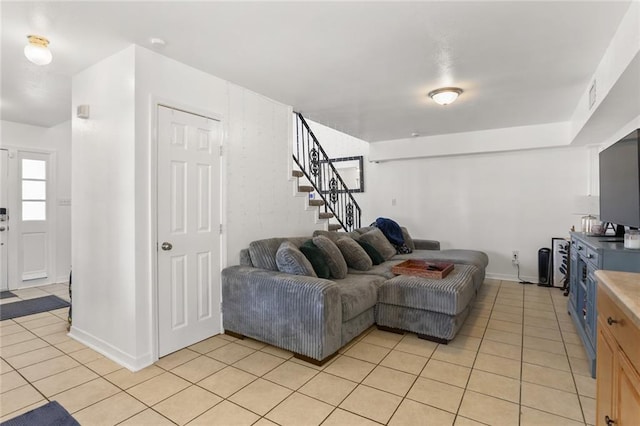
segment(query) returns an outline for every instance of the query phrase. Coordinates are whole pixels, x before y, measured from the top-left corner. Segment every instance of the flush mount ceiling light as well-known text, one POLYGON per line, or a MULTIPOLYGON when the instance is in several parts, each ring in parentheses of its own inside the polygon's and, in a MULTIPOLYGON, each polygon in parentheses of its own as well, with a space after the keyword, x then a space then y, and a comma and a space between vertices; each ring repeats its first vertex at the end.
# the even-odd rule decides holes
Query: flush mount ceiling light
POLYGON ((50 63, 52 59, 52 55, 48 47, 49 41, 47 38, 40 36, 32 35, 28 35, 28 44, 24 48, 24 53, 28 60, 37 65, 46 65, 50 63))
POLYGON ((441 105, 447 105, 455 101, 458 97, 463 91, 462 89, 454 87, 446 87, 432 91, 427 95, 431 98, 437 103, 441 105))

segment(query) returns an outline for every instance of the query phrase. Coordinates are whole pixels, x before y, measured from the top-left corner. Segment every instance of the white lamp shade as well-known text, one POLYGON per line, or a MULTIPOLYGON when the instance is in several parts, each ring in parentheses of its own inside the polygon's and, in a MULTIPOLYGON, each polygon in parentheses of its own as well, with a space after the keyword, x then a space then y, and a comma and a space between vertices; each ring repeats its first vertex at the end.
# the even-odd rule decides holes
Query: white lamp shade
POLYGON ((28 44, 24 48, 24 53, 28 60, 37 65, 45 65, 49 64, 52 60, 52 55, 51 51, 47 48, 48 40, 45 45, 45 43, 39 41, 35 41, 30 38, 28 44))
POLYGON ((441 105, 447 105, 453 102, 458 98, 459 94, 457 91, 443 91, 431 94, 432 99, 437 103, 441 105))

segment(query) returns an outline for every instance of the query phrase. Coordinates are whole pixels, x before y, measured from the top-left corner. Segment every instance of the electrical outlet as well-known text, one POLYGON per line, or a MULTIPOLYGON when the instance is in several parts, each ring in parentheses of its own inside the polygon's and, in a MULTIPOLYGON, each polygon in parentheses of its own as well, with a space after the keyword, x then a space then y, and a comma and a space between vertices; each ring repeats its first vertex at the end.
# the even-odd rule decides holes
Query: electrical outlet
POLYGON ((513 250, 512 253, 512 264, 517 265, 519 264, 519 251, 517 250, 513 250))

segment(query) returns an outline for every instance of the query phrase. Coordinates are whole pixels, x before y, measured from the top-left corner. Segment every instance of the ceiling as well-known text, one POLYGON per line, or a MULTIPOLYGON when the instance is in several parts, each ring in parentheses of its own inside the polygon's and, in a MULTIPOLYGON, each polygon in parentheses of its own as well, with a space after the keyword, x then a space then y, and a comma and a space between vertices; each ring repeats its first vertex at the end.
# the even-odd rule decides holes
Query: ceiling
POLYGON ((71 76, 108 56, 135 43, 286 104, 314 120, 370 142, 410 137, 415 132, 423 136, 564 121, 569 120, 631 1, 527 2, 523 1, 369 2, 20 2, 1 1, 1 117, 5 120, 50 127, 71 118, 71 76), (22 52, 28 33, 48 36, 54 57, 52 64, 41 68, 28 62, 22 52), (452 85, 465 89, 458 101, 443 108, 425 96, 432 89, 452 85), (158 37, 167 41, 163 49, 151 46, 150 37, 158 37))

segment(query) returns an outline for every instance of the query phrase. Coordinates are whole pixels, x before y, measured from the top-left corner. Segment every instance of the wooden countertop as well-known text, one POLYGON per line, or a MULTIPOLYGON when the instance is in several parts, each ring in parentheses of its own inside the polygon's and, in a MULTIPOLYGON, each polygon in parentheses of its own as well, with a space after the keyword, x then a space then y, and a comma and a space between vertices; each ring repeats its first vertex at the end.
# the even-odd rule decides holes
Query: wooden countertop
POLYGON ((640 328, 640 273, 619 272, 615 271, 599 270, 594 273, 598 279, 600 287, 604 290, 637 327, 640 328))

